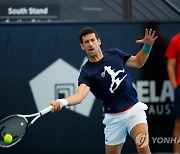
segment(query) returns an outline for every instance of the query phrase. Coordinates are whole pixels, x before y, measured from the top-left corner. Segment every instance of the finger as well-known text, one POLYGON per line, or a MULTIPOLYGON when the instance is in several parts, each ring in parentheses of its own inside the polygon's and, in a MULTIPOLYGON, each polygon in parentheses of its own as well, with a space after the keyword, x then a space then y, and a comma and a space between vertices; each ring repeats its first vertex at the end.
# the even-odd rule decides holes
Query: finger
POLYGON ((61 110, 62 106, 62 103, 57 101, 56 102, 56 109, 57 111, 61 110))
POLYGON ((56 109, 57 111, 60 110, 60 106, 61 108, 60 103, 57 103, 56 107, 58 107, 56 109))
POLYGON ((152 35, 152 29, 150 29, 148 35, 152 35))
POLYGON ((54 112, 54 106, 52 106, 51 111, 52 112, 54 112))
POLYGON ((58 110, 59 106, 59 104, 57 102, 55 105, 55 110, 58 110))
POLYGON ((158 37, 157 35, 153 40, 155 41, 158 37))
POLYGON ((52 107, 51 112, 55 112, 57 109, 57 102, 56 101, 52 101, 51 103, 52 107))
POLYGON ((145 31, 145 36, 149 35, 148 34, 148 28, 146 28, 145 31))
POLYGON ((143 43, 143 39, 139 40, 136 40, 136 43, 143 43))
POLYGON ((61 102, 58 101, 54 102, 56 103, 56 110, 60 110, 61 106, 61 102))
POLYGON ((156 31, 154 30, 152 34, 153 39, 154 38, 156 31))
POLYGON ((51 105, 55 105, 56 103, 56 101, 52 101, 51 104, 51 105))

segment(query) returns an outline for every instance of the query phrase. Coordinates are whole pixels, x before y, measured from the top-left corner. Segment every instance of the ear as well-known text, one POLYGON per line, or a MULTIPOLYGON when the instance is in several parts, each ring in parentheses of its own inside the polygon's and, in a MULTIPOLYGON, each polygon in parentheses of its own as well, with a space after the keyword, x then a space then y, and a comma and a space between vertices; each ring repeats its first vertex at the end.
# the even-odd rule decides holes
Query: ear
POLYGON ((84 48, 83 44, 80 44, 81 49, 84 50, 84 48))
POLYGON ((99 37, 98 40, 97 40, 99 44, 100 45, 101 45, 101 41, 99 37))

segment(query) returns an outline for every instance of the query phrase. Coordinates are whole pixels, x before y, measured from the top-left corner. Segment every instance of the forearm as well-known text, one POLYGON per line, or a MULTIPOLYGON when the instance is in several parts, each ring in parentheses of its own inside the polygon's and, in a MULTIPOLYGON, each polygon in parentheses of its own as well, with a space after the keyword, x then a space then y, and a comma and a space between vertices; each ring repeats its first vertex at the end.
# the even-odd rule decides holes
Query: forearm
POLYGON ((81 103, 82 102, 84 98, 83 95, 75 94, 70 96, 69 96, 65 98, 67 101, 68 102, 68 106, 76 105, 81 103))
POLYGON ((137 53, 136 58, 137 67, 140 68, 143 66, 144 66, 144 65, 146 62, 149 56, 149 53, 145 53, 142 49, 137 53))
POLYGON ((141 68, 143 65, 144 65, 148 58, 152 48, 152 45, 150 45, 144 44, 141 50, 140 50, 138 54, 140 55, 137 56, 139 60, 139 64, 141 68))
POLYGON ((66 105, 71 106, 76 105, 81 103, 86 96, 87 94, 85 92, 83 93, 76 92, 76 93, 65 98, 59 99, 56 100, 60 102, 64 105, 62 106, 68 106, 66 105))
POLYGON ((83 84, 81 84, 78 88, 76 92, 77 93, 75 93, 72 95, 65 98, 55 100, 51 102, 52 107, 53 105, 52 111, 60 110, 63 107, 68 105, 69 106, 76 105, 80 103, 81 103, 88 93, 90 89, 87 85, 83 84))
POLYGON ((149 54, 151 49, 150 48, 149 52, 145 51, 144 51, 143 47, 135 56, 131 56, 126 63, 127 66, 133 67, 140 68, 144 65, 147 60, 149 56, 149 54))
POLYGON ((81 103, 86 96, 90 90, 90 89, 87 85, 83 84, 81 84, 78 88, 75 94, 74 94, 70 96, 66 97, 67 102, 68 100, 68 105, 70 106, 75 105, 81 103))

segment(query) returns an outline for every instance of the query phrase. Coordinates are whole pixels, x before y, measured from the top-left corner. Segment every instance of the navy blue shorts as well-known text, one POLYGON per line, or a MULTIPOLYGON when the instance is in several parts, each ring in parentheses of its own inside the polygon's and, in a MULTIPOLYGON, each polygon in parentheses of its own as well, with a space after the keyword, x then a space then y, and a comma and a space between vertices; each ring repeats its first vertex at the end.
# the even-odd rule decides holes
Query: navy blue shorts
POLYGON ((173 112, 172 114, 176 117, 180 118, 180 85, 178 85, 175 89, 174 91, 175 99, 174 103, 173 112))

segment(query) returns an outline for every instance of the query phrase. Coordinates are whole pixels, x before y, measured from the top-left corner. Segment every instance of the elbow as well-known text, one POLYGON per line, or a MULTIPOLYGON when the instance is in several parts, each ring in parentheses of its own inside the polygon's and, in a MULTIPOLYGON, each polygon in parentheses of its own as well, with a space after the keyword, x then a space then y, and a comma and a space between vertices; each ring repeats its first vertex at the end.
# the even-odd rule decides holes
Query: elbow
POLYGON ((146 60, 137 59, 136 62, 136 64, 137 68, 141 68, 145 65, 146 61, 146 60))
POLYGON ((136 64, 136 68, 142 68, 143 67, 145 63, 141 63, 139 62, 137 63, 136 64))
POLYGON ((141 64, 140 65, 139 63, 138 68, 142 68, 143 67, 145 63, 141 64))

